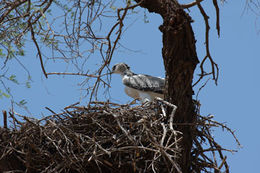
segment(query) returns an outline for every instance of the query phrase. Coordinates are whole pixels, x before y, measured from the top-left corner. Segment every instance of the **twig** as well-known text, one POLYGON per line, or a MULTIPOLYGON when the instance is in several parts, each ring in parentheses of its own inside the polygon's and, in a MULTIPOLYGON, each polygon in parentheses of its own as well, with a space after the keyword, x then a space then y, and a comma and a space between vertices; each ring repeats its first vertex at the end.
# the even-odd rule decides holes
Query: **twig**
POLYGON ((208 59, 210 60, 212 73, 211 73, 216 85, 217 85, 217 82, 219 73, 219 69, 217 64, 216 64, 211 56, 209 46, 209 32, 210 28, 208 20, 209 18, 205 11, 204 10, 200 3, 197 4, 197 5, 204 19, 206 29, 205 30, 205 40, 206 50, 206 54, 202 61, 200 65, 201 72, 201 76, 200 77, 193 85, 194 86, 198 83, 199 83, 201 79, 205 76, 204 67, 203 69, 205 61, 208 59))
POLYGON ((4 110, 2 110, 3 116, 3 121, 4 127, 6 130, 8 126, 7 123, 7 112, 4 110))
POLYGON ((213 0, 213 2, 216 12, 216 29, 218 33, 219 38, 220 36, 220 23, 219 19, 220 21, 219 13, 219 9, 217 0, 213 0))
POLYGON ((9 13, 16 8, 26 2, 28 1, 26 0, 21 0, 17 1, 13 1, 13 3, 8 7, 5 8, 8 9, 5 13, 1 15, 0 19, 0 23, 1 25, 6 16, 8 16, 9 13))
POLYGON ((95 75, 90 74, 76 73, 61 72, 49 72, 51 73, 47 73, 47 75, 70 75, 85 76, 95 78, 96 78, 100 77, 95 75))
POLYGON ((42 70, 46 78, 48 78, 48 76, 45 70, 43 63, 41 51, 37 42, 35 38, 35 35, 33 27, 31 22, 29 19, 28 23, 31 31, 31 37, 35 45, 36 46, 40 61, 41 67, 42 70))
MULTIPOLYGON (((124 128, 121 124, 118 118, 118 115, 114 114, 112 114, 114 118, 115 118, 117 123, 120 128, 128 138, 129 139, 134 143, 135 140, 134 139, 127 131, 125 128, 124 130, 124 128)), ((105 111, 103 111, 106 113, 109 113, 105 111)))
POLYGON ((188 8, 190 8, 194 6, 203 1, 205 0, 196 0, 188 4, 182 4, 181 7, 185 9, 188 8))

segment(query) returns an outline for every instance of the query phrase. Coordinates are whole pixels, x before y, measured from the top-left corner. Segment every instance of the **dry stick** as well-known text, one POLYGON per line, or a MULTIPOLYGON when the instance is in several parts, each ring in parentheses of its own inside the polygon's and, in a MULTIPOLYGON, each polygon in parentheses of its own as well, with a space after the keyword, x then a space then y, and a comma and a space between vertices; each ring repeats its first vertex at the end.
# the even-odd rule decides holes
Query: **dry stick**
POLYGON ((28 20, 28 23, 30 27, 31 33, 31 37, 35 45, 36 46, 40 61, 41 67, 42 70, 46 78, 48 78, 48 77, 45 70, 43 63, 41 52, 41 51, 37 42, 35 38, 35 35, 33 27, 30 20, 29 22, 28 20))
MULTIPOLYGON (((164 149, 165 147, 159 144, 158 143, 156 140, 156 139, 151 133, 149 129, 148 132, 147 130, 149 136, 151 137, 152 141, 152 142, 155 146, 156 147, 157 147, 162 154, 169 160, 177 171, 179 173, 181 173, 181 171, 178 164, 173 161, 171 157, 172 157, 171 155, 167 153, 164 149)), ((173 149, 172 151, 174 152, 173 149)))
POLYGON ((158 144, 157 143, 155 139, 154 138, 153 136, 152 138, 154 143, 159 149, 162 154, 170 161, 177 171, 179 173, 181 173, 181 171, 178 164, 176 163, 174 162, 176 161, 172 160, 172 156, 165 151, 163 146, 162 146, 158 144))
MULTIPOLYGON (((156 101, 157 100, 173 108, 173 109, 170 115, 169 124, 170 129, 174 134, 174 140, 177 141, 179 141, 181 138, 179 138, 179 140, 177 138, 177 133, 173 128, 173 118, 177 109, 177 106, 166 101, 160 98, 156 97, 156 101)), ((174 142, 175 146, 177 150, 179 149, 178 144, 178 142, 174 142)), ((177 157, 177 153, 176 152, 174 156, 177 157)), ((165 112, 163 108, 162 110, 164 112, 165 112)))
POLYGON ((200 154, 199 154, 197 155, 195 160, 197 160, 199 156, 201 154, 201 155, 204 160, 208 160, 210 163, 211 164, 214 162, 209 158, 207 157, 209 156, 204 155, 203 150, 203 149, 200 142, 199 143, 198 139, 194 138, 194 143, 195 141, 196 148, 198 148, 198 149, 200 153, 200 154))
MULTIPOLYGON (((128 139, 134 143, 135 143, 135 141, 133 137, 128 133, 126 129, 124 129, 120 122, 118 118, 118 115, 114 114, 112 114, 113 116, 116 120, 118 125, 123 132, 128 138, 128 139)), ((105 110, 104 112, 106 112, 105 110)))
MULTIPOLYGON (((155 98, 155 99, 173 108, 173 109, 170 115, 169 124, 171 130, 175 130, 173 128, 173 118, 177 109, 177 106, 162 99, 158 97, 155 98)), ((165 114, 165 110, 163 109, 162 108, 163 116, 165 114)))
POLYGON ((212 120, 213 117, 210 118, 199 115, 198 116, 203 119, 213 123, 214 124, 221 126, 222 128, 227 130, 231 133, 233 137, 236 141, 239 147, 240 146, 241 147, 242 146, 236 136, 234 131, 233 131, 228 127, 224 124, 220 123, 216 121, 212 120))
POLYGON ((163 117, 166 117, 166 112, 164 107, 162 106, 164 105, 161 105, 161 109, 162 111, 163 117))
POLYGON ((218 168, 220 171, 223 166, 225 162, 226 163, 227 156, 225 156, 223 160, 222 161, 222 162, 218 168))
POLYGON ((2 111, 3 115, 3 121, 4 127, 6 130, 8 126, 7 125, 7 112, 4 110, 2 111))
POLYGON ((178 173, 182 173, 181 168, 180 170, 179 164, 178 166, 176 162, 172 160, 171 156, 163 150, 160 150, 167 158, 172 164, 174 166, 178 173))
MULTIPOLYGON (((210 131, 208 127, 206 127, 207 131, 205 132, 209 134, 205 134, 205 138, 206 136, 210 145, 212 147, 210 148, 215 148, 218 152, 221 159, 224 160, 224 157, 222 153, 223 148, 210 136, 210 131)), ((215 152, 213 150, 212 152, 215 163, 214 168, 216 170, 218 170, 217 164, 217 160, 215 156, 215 152)), ((226 168, 226 172, 229 173, 229 168, 226 162, 224 164, 226 168)))
POLYGON ((190 8, 194 6, 203 1, 205 0, 195 0, 195 1, 188 4, 182 4, 181 7, 185 9, 188 8, 190 8))
POLYGON ((54 112, 54 111, 47 107, 44 108, 46 109, 55 115, 57 114, 54 112))
POLYGON ((161 125, 163 128, 163 134, 161 140, 161 144, 160 142, 161 146, 163 146, 166 135, 167 131, 165 126, 164 123, 161 123, 161 125))
POLYGON ((140 146, 125 146, 123 147, 122 147, 115 149, 115 151, 119 151, 133 149, 141 149, 153 152, 155 152, 159 151, 151 148, 140 146))
POLYGON ((212 72, 208 74, 212 74, 213 78, 213 79, 217 85, 217 83, 219 73, 219 69, 217 64, 214 61, 210 54, 209 45, 209 32, 210 28, 209 23, 208 21, 209 17, 204 10, 200 3, 197 3, 197 5, 204 19, 206 29, 205 34, 206 53, 206 55, 203 59, 200 65, 201 73, 201 75, 199 79, 192 85, 194 86, 201 81, 202 78, 206 75, 204 71, 204 64, 207 59, 209 59, 210 60, 212 72), (216 69, 218 71, 215 71, 215 67, 216 69))
POLYGON ((10 117, 13 119, 13 123, 16 130, 16 124, 14 123, 20 124, 18 125, 23 125, 23 123, 16 119, 14 115, 10 112, 9 113, 10 117))
POLYGON ((77 105, 81 103, 79 102, 77 102, 75 103, 65 107, 64 110, 71 108, 73 108, 77 105))
POLYGON ((208 79, 207 80, 199 89, 196 95, 196 102, 198 99, 199 93, 200 93, 202 89, 206 86, 210 78, 208 79))
MULTIPOLYGON (((226 171, 227 172, 229 172, 229 168, 226 162, 226 157, 223 156, 222 151, 226 151, 233 152, 235 151, 225 149, 215 142, 210 133, 210 126, 206 124, 206 121, 208 121, 212 123, 222 127, 223 128, 227 127, 221 123, 215 122, 212 120, 210 120, 214 117, 203 117, 199 115, 198 115, 202 120, 204 123, 203 128, 204 126, 202 137, 207 139, 211 147, 211 148, 204 150, 202 148, 200 143, 195 139, 196 145, 199 149, 200 154, 198 154, 196 158, 198 159, 199 155, 204 159, 206 164, 209 164, 207 167, 213 168, 216 172, 219 172, 221 168, 225 165, 226 171), (217 167, 217 160, 215 155, 215 151, 217 151, 218 152, 220 157, 222 160, 221 166, 217 167), (214 162, 205 155, 203 153, 209 151, 211 151, 213 155, 214 158, 213 158, 215 162, 214 162), (210 162, 208 163, 206 162, 207 159, 210 162)), ((230 131, 233 135, 232 131, 230 131)))
POLYGON ((216 143, 218 142, 212 141, 213 143, 216 147, 217 149, 218 147, 218 152, 220 157, 224 163, 226 169, 226 173, 229 173, 229 167, 226 161, 225 162, 226 158, 225 160, 224 157, 222 153, 222 147, 218 144, 216 143))
POLYGON ((59 72, 49 72, 51 73, 47 73, 47 75, 74 75, 85 76, 90 77, 97 78, 100 77, 95 75, 89 74, 77 73, 73 73, 59 72))

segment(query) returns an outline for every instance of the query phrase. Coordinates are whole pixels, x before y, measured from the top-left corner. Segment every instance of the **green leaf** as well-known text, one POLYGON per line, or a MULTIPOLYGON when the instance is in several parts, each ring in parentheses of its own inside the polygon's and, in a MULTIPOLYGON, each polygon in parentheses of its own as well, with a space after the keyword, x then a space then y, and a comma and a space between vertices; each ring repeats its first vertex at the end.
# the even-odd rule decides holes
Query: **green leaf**
POLYGON ((10 98, 10 95, 6 93, 3 93, 1 94, 7 98, 10 98))
POLYGON ((24 56, 25 54, 24 55, 24 50, 20 49, 21 50, 17 51, 17 55, 24 56))
POLYGON ((26 87, 29 88, 31 88, 31 85, 29 81, 26 82, 26 87))
POLYGON ((6 93, 2 92, 2 90, 0 90, 0 99, 4 98, 3 97, 3 96, 7 98, 10 98, 10 95, 6 93))
POLYGON ((0 57, 4 57, 7 56, 3 53, 3 49, 0 49, 0 57))
POLYGON ((131 0, 127 0, 127 6, 131 6, 132 2, 131 4, 131 0))
POLYGON ((17 80, 16 81, 16 76, 15 75, 11 75, 9 78, 9 80, 17 84, 19 84, 17 80))
POLYGON ((28 103, 26 102, 28 101, 25 101, 24 99, 22 100, 18 103, 19 106, 23 106, 28 103))
POLYGON ((117 10, 117 7, 114 6, 110 6, 111 9, 115 11, 117 10))

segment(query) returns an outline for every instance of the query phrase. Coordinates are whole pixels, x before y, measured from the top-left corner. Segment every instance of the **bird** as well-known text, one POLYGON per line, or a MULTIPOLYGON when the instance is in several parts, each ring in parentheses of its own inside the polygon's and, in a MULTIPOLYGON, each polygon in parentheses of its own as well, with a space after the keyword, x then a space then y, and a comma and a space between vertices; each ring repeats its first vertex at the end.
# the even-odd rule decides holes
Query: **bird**
POLYGON ((136 74, 131 71, 129 66, 127 64, 123 63, 117 63, 119 64, 115 64, 112 68, 112 74, 120 74, 122 78, 122 82, 125 86, 125 93, 129 96, 133 98, 142 102, 142 103, 151 102, 157 97, 161 98, 162 100, 164 97, 165 78, 156 77, 148 75, 142 74, 136 74))

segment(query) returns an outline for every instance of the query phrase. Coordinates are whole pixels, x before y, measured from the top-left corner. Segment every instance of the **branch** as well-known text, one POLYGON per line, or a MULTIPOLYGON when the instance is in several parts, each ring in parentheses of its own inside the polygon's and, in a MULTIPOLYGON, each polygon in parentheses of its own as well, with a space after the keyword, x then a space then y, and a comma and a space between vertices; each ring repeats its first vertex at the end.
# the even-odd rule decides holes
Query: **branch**
POLYGON ((197 5, 204 19, 206 29, 205 34, 206 53, 206 55, 202 61, 200 65, 201 73, 200 77, 195 83, 193 86, 194 86, 199 83, 202 78, 207 75, 204 70, 204 64, 207 59, 209 59, 210 60, 212 72, 210 73, 213 77, 213 79, 217 85, 217 82, 219 73, 219 69, 217 64, 216 64, 211 56, 209 46, 209 32, 210 28, 208 18, 209 20, 209 17, 204 10, 200 3, 197 4, 197 5), (216 67, 216 72, 215 70, 216 67))
POLYGON ((201 2, 205 0, 195 0, 195 1, 188 4, 183 4, 180 6, 184 9, 190 8, 194 6, 199 4, 201 2))
POLYGON ((219 9, 218 5, 217 0, 213 0, 213 3, 216 10, 216 27, 218 34, 219 37, 220 35, 220 25, 219 18, 220 20, 219 15, 219 9))
POLYGON ((77 73, 73 73, 59 72, 49 72, 51 73, 47 73, 47 75, 72 75, 85 76, 89 77, 98 78, 99 76, 88 74, 77 73))
POLYGON ((107 43, 103 43, 102 42, 100 51, 103 59, 104 61, 103 65, 99 68, 98 72, 98 76, 96 81, 93 87, 92 91, 90 95, 90 101, 91 101, 94 94, 97 93, 98 88, 99 86, 99 82, 101 74, 105 67, 109 65, 111 61, 113 55, 117 45, 121 37, 122 32, 124 24, 123 23, 129 9, 133 9, 140 5, 145 1, 143 0, 141 0, 141 1, 131 6, 128 5, 124 8, 119 8, 117 11, 117 16, 118 22, 112 26, 112 27, 108 33, 108 34, 106 37, 107 43), (102 50, 104 44, 107 44, 108 46, 107 50, 106 51, 106 56, 104 59, 103 55, 102 50), (118 28, 118 29, 115 33, 116 37, 114 41, 111 41, 111 37, 116 28, 118 28), (121 16, 121 11, 123 11, 123 13, 121 16))
POLYGON ((103 82, 103 84, 107 85, 110 89, 112 87, 100 77, 104 76, 108 74, 98 75, 87 74, 79 73, 73 73, 59 72, 49 72, 51 73, 46 73, 46 75, 72 75, 81 76, 85 76, 93 78, 97 78, 98 82, 99 80, 103 82))
POLYGON ((3 116, 3 121, 4 127, 6 130, 8 126, 7 125, 7 112, 4 110, 2 110, 3 116))
POLYGON ((31 32, 31 37, 35 45, 36 46, 40 61, 41 67, 42 70, 46 78, 48 78, 47 74, 44 67, 42 58, 41 51, 37 42, 35 38, 35 35, 33 27, 30 20, 29 19, 28 24, 29 25, 31 32))
POLYGON ((5 7, 7 9, 8 9, 0 18, 0 23, 1 25, 6 16, 8 16, 12 10, 16 8, 22 4, 28 1, 26 0, 17 0, 13 2, 14 3, 10 5, 5 7))

